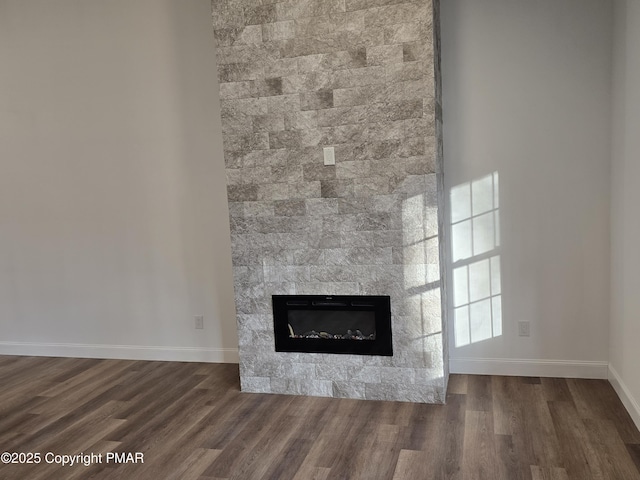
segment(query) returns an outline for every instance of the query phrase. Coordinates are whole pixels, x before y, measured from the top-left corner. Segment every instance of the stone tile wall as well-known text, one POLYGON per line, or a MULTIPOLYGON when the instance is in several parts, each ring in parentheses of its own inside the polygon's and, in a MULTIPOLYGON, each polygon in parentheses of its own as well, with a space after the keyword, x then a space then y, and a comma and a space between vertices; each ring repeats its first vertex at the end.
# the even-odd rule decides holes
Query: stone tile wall
POLYGON ((444 349, 439 256, 439 201, 441 178, 441 121, 434 38, 435 10, 431 1, 365 0, 212 0, 212 11, 219 75, 233 255, 242 390, 247 391, 425 402, 443 402, 448 374, 444 349), (272 294, 391 295, 394 357, 288 353, 275 353, 271 299, 272 294), (335 147, 336 166, 323 165, 324 146, 335 147))

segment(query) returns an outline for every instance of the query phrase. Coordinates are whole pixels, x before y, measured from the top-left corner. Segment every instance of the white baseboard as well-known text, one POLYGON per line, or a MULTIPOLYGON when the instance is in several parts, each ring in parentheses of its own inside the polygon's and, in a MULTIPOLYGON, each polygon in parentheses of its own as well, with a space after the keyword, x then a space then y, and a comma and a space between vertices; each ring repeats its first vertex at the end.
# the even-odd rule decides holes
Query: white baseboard
POLYGON ((551 377, 602 379, 608 379, 608 362, 602 361, 576 361, 554 360, 518 359, 458 358, 451 358, 449 363, 450 367, 450 373, 493 375, 551 377))
POLYGON ((115 359, 165 361, 192 362, 223 363, 239 363, 238 349, 156 346, 116 345, 47 343, 0 342, 0 355, 38 356, 92 358, 115 359))
POLYGON ((615 369, 609 364, 608 372, 609 374, 608 379, 611 384, 629 413, 637 428, 640 429, 640 405, 628 389, 615 369))

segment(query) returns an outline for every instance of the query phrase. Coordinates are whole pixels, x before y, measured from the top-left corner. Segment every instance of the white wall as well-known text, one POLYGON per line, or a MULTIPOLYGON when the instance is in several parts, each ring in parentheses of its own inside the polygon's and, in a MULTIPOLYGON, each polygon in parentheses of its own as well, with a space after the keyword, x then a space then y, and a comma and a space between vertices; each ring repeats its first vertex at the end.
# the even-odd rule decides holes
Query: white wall
POLYGON ((638 51, 640 44, 640 0, 616 0, 615 7, 613 90, 613 122, 611 229, 612 257, 611 292, 610 361, 610 379, 640 429, 640 376, 637 371, 640 364, 640 349, 637 344, 640 337, 640 229, 640 218, 637 211, 640 201, 640 140, 638 128, 640 124, 640 58, 638 51))
POLYGON ((493 337, 457 347, 451 327, 450 353, 452 373, 461 372, 605 377, 608 360, 610 136, 612 4, 597 0, 442 0, 442 35, 443 97, 446 187, 451 188, 495 172, 499 173, 499 207, 501 246, 493 252, 501 258, 502 312, 501 332, 493 337), (517 322, 530 321, 531 337, 518 337, 517 322))
POLYGON ((209 0, 55 0, 1 0, 0 5, 0 269, 0 353, 222 361, 238 359, 231 269, 229 231, 210 6, 209 0), (194 330, 194 315, 205 315, 205 330, 194 330))

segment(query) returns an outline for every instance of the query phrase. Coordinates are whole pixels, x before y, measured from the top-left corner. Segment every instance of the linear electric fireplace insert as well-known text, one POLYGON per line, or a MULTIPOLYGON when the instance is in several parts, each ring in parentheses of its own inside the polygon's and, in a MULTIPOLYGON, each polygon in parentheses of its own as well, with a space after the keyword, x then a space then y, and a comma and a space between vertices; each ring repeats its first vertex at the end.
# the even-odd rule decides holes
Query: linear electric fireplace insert
POLYGON ((272 295, 276 351, 283 352, 332 353, 345 354, 380 355, 392 356, 390 296, 329 296, 307 295, 272 295))

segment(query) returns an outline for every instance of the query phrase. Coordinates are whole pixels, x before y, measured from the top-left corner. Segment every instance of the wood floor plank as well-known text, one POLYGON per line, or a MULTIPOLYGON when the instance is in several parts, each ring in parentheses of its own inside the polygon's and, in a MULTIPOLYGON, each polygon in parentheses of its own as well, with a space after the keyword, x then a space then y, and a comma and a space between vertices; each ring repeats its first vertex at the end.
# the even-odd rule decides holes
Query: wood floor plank
POLYGON ((250 396, 248 395, 240 395, 234 390, 229 390, 225 394, 217 396, 215 401, 211 399, 204 405, 213 407, 211 411, 202 418, 185 433, 183 443, 194 446, 194 448, 205 448, 204 446, 215 432, 219 423, 230 417, 234 416, 240 406, 239 397, 250 396))
POLYGON ((539 385, 542 383, 540 377, 522 377, 521 380, 523 384, 539 385))
POLYGON ((134 401, 133 405, 138 405, 138 412, 132 410, 132 405, 127 406, 126 413, 118 412, 116 416, 127 421, 121 427, 116 430, 106 439, 114 441, 133 443, 139 444, 142 437, 149 435, 149 429, 154 427, 148 424, 148 418, 156 418, 159 420, 166 418, 167 414, 166 410, 181 398, 187 395, 193 387, 199 383, 199 378, 192 376, 186 376, 181 380, 176 379, 171 386, 169 381, 163 386, 167 390, 162 396, 158 395, 154 398, 147 398, 145 402, 140 404, 134 401))
POLYGON ((462 462, 464 446, 464 435, 466 408, 466 395, 447 395, 446 423, 443 446, 444 453, 442 458, 443 464, 441 469, 443 478, 450 480, 456 480, 462 478, 462 462))
POLYGON ((329 454, 319 466, 331 466, 333 475, 339 477, 349 477, 354 470, 357 454, 352 445, 362 445, 363 449, 370 451, 373 436, 377 428, 376 414, 383 409, 384 402, 378 401, 365 402, 367 403, 358 402, 357 408, 353 411, 348 423, 333 427, 331 430, 324 430, 329 432, 333 438, 334 448, 325 452, 329 454))
MULTIPOLYGON (((301 466, 313 443, 311 440, 294 437, 289 440, 280 454, 272 462, 265 474, 260 477, 266 480, 273 480, 290 479, 294 477, 301 466)), ((235 474, 232 479, 240 480, 235 474)))
POLYGON ((381 424, 375 426, 375 431, 373 434, 373 440, 367 447, 353 453, 352 476, 355 480, 392 480, 394 471, 399 455, 400 449, 398 448, 400 437, 404 427, 396 425, 381 424), (377 455, 373 457, 367 452, 376 451, 377 455))
MULTIPOLYGON (((110 425, 115 425, 122 423, 113 418, 115 413, 119 407, 119 402, 106 399, 92 399, 83 406, 61 417, 41 428, 37 428, 30 432, 22 430, 26 435, 21 441, 20 445, 14 444, 7 445, 8 448, 15 449, 19 446, 25 451, 36 451, 39 447, 53 443, 69 429, 84 424, 93 425, 94 420, 98 422, 108 417, 110 425)), ((109 432, 114 429, 108 429, 109 432)))
POLYGON ((63 445, 66 450, 73 452, 77 450, 81 451, 84 445, 88 444, 91 445, 101 440, 117 427, 124 421, 113 417, 113 413, 119 408, 119 402, 115 401, 111 401, 88 413, 67 427, 58 431, 55 436, 51 436, 46 442, 40 443, 41 437, 37 436, 38 442, 36 446, 30 448, 33 452, 37 448, 41 450, 53 451, 63 445))
POLYGON ((55 386, 41 393, 41 395, 46 397, 69 398, 75 396, 81 396, 82 393, 89 392, 98 386, 109 382, 115 377, 118 381, 122 381, 122 373, 130 369, 136 363, 132 361, 108 360, 102 360, 101 362, 89 364, 88 368, 84 364, 84 368, 77 372, 72 376, 60 374, 60 381, 57 381, 55 386))
POLYGON ((635 465, 637 470, 640 471, 640 444, 626 444, 626 446, 627 450, 635 465))
POLYGON ((491 385, 492 383, 490 376, 478 375, 470 375, 468 378, 466 407, 468 411, 472 411, 493 412, 491 385))
POLYGON ((541 383, 543 387, 544 396, 547 401, 560 401, 571 402, 573 401, 571 393, 566 381, 566 379, 560 378, 545 378, 547 377, 541 379, 541 383))
POLYGON ((559 454, 560 448, 548 404, 545 400, 544 390, 541 384, 531 384, 531 391, 529 400, 529 415, 527 415, 528 427, 532 433, 533 448, 536 456, 535 464, 542 466, 562 467, 563 463, 559 454))
MULTIPOLYGON (((92 465, 84 469, 76 469, 70 472, 64 472, 66 477, 65 480, 74 480, 78 479, 80 480, 89 479, 99 474, 103 469, 101 465, 92 465)), ((101 454, 103 459, 107 452, 117 451, 120 445, 119 442, 114 442, 99 440, 99 441, 87 448, 86 451, 97 454, 101 454)), ((110 473, 113 469, 108 469, 110 473)))
POLYGON ((496 450, 496 454, 499 460, 498 465, 501 477, 510 480, 532 480, 531 470, 528 464, 523 464, 519 460, 515 446, 511 435, 495 435, 496 450))
POLYGON ((464 438, 464 447, 462 463, 463 478, 466 480, 498 480, 502 478, 497 467, 498 463, 493 426, 492 413, 484 411, 467 410, 465 417, 464 438))
POLYGON ((494 431, 495 435, 511 435, 511 421, 513 414, 513 403, 514 399, 509 393, 509 381, 508 377, 500 376, 494 376, 491 380, 492 404, 494 431))
POLYGON ((421 480, 640 480, 640 434, 610 385, 606 381, 461 375, 451 376, 446 405, 433 405, 243 393, 239 391, 238 365, 17 357, 0 356, 0 448, 20 452, 43 450, 67 454, 86 452, 142 452, 145 462, 66 467, 54 465, 0 465, 0 480, 63 478, 67 480, 155 480, 159 479, 244 480, 276 479, 281 480, 421 480))
MULTIPOLYGON (((51 381, 57 384, 66 385, 68 381, 88 371, 97 372, 96 367, 100 368, 99 365, 107 366, 109 361, 97 359, 66 359, 71 363, 68 365, 60 365, 57 375, 51 377, 51 381)), ((112 361, 121 365, 124 365, 128 362, 116 361, 112 361)), ((55 396, 53 395, 48 395, 46 391, 41 394, 44 396, 55 396)))
POLYGON ((327 468, 307 466, 302 466, 298 471, 295 476, 293 480, 327 480, 331 479, 331 469, 327 468))
POLYGON ((438 428, 439 419, 446 415, 446 411, 439 405, 415 404, 413 410, 412 416, 409 420, 409 425, 411 428, 406 428, 400 445, 401 449, 410 450, 423 450, 425 445, 433 434, 434 429, 438 428))
POLYGON ((313 466, 331 468, 337 464, 338 457, 341 451, 347 443, 347 434, 356 430, 357 426, 357 415, 356 410, 363 407, 359 402, 351 400, 341 399, 335 402, 335 407, 332 416, 328 418, 327 422, 318 437, 308 456, 313 466))
POLYGON ((166 390, 169 385, 173 385, 178 380, 192 376, 191 367, 189 364, 179 365, 169 362, 146 362, 141 365, 136 364, 127 370, 130 375, 123 375, 118 384, 122 387, 117 399, 125 402, 132 407, 120 413, 122 418, 126 418, 133 413, 138 413, 139 409, 135 407, 137 403, 148 403, 157 399, 166 390))
MULTIPOLYGON (((424 473, 420 478, 455 478, 448 475, 447 471, 449 455, 456 455, 456 445, 449 450, 452 430, 451 431, 449 422, 450 418, 448 414, 459 415, 460 411, 450 410, 441 406, 432 406, 430 410, 422 409, 423 414, 427 412, 427 415, 421 417, 417 423, 411 425, 411 430, 422 432, 422 442, 418 443, 413 443, 413 447, 422 453, 422 469, 424 473)), ((461 460, 461 451, 459 460, 461 460)))
POLYGON ((569 480, 568 474, 564 468, 554 467, 541 467, 536 465, 532 465, 531 468, 532 480, 569 480))
POLYGON ((379 420, 379 423, 389 425, 408 426, 412 416, 413 408, 414 404, 406 402, 381 402, 380 409, 376 415, 379 420))
POLYGON ((55 416, 60 416, 69 412, 86 403, 88 398, 95 397, 104 392, 109 391, 113 393, 118 390, 113 388, 126 377, 125 371, 128 366, 126 362, 121 364, 112 361, 108 363, 96 365, 96 369, 86 371, 71 378, 65 382, 57 385, 44 392, 42 396, 56 399, 56 409, 52 409, 52 402, 34 407, 30 410, 31 413, 55 416))
POLYGON ((422 465, 426 452, 410 450, 401 450, 395 468, 394 475, 391 480, 420 480, 430 477, 425 476, 428 474, 422 465))
POLYGON ((18 368, 16 372, 11 372, 14 376, 10 379, 0 379, 0 383, 3 387, 0 391, 0 415, 2 415, 10 409, 20 405, 22 399, 35 395, 39 395, 43 390, 56 383, 51 380, 51 376, 56 372, 56 363, 45 363, 35 366, 36 370, 34 371, 18 368), (28 375, 23 374, 26 371, 28 375))
POLYGON ((469 375, 453 374, 449 377, 447 392, 451 394, 459 394, 463 395, 467 394, 468 379, 469 375))
MULTIPOLYGON (((25 379, 25 372, 27 372, 29 378, 33 379, 43 375, 50 376, 57 365, 64 362, 57 363, 55 359, 43 357, 15 357, 15 361, 7 364, 0 372, 0 384, 7 386, 13 386, 16 384, 24 383, 25 379)), ((67 362, 68 364, 68 359, 61 359, 67 362)), ((6 390, 1 393, 6 393, 6 390)))
POLYGON ((527 466, 527 471, 529 471, 528 466, 536 464, 536 455, 534 445, 534 432, 531 430, 532 422, 528 419, 531 411, 531 390, 533 387, 529 385, 523 386, 518 377, 508 377, 507 382, 507 394, 514 400, 509 404, 510 426, 510 431, 515 451, 520 463, 527 466))
MULTIPOLYGON (((107 404, 90 413, 81 419, 59 431, 53 436, 40 437, 35 435, 25 439, 21 446, 11 450, 26 452, 42 452, 43 456, 48 453, 73 455, 84 452, 84 445, 89 446, 93 445, 100 441, 103 436, 118 426, 122 421, 110 417, 116 406, 112 404, 107 404)), ((22 465, 21 478, 27 478, 35 480, 65 477, 65 470, 71 468, 43 461, 40 465, 22 465)), ((87 468, 79 465, 74 468, 87 468)))
POLYGON ((281 402, 264 402, 263 407, 254 412, 256 416, 254 421, 244 425, 239 424, 235 437, 226 444, 223 449, 218 450, 222 453, 220 454, 207 470, 219 477, 230 477, 233 473, 245 459, 246 455, 256 452, 259 443, 264 442, 263 437, 270 434, 270 428, 273 422, 279 423, 288 421, 288 408, 294 397, 290 397, 281 402))
POLYGON ((38 405, 38 409, 41 413, 31 415, 16 428, 23 432, 31 433, 35 436, 42 438, 49 436, 55 437, 59 431, 63 430, 75 423, 86 415, 110 402, 114 405, 120 406, 122 404, 117 402, 112 394, 112 389, 95 392, 95 396, 88 396, 81 405, 78 401, 71 410, 63 399, 44 397, 39 397, 47 400, 38 405))
POLYGON ((159 478, 164 477, 167 472, 178 468, 185 459, 181 447, 184 443, 186 434, 214 408, 206 405, 206 396, 201 390, 193 390, 181 398, 181 403, 177 403, 168 408, 163 418, 156 424, 149 424, 143 434, 139 431, 135 437, 121 443, 118 449, 120 451, 139 451, 145 453, 145 463, 144 468, 140 468, 136 465, 126 465, 119 469, 124 477, 142 475, 159 478))
POLYGON ((4 435, 21 428, 21 426, 40 416, 30 412, 31 409, 49 401, 46 397, 34 396, 25 396, 19 395, 16 404, 4 410, 0 414, 0 441, 6 441, 4 435))
POLYGON ((625 409, 612 408, 620 402, 612 386, 605 380, 581 379, 567 379, 567 383, 572 394, 573 399, 579 414, 581 418, 606 418, 613 421, 622 439, 626 443, 640 443, 640 433, 633 423, 632 419, 625 409))
POLYGON ((549 407, 560 447, 560 454, 563 460, 564 466, 570 480, 580 480, 588 478, 596 480, 604 480, 605 476, 596 451, 592 444, 583 422, 574 404, 569 402, 549 402, 549 407))
POLYGON ((165 474, 163 478, 167 480, 196 480, 201 477, 202 473, 212 464, 222 451, 221 450, 205 449, 197 449, 182 462, 174 468, 170 470, 165 470, 165 474))
POLYGON ((315 437, 309 434, 317 427, 319 432, 321 427, 325 422, 325 417, 330 413, 330 409, 319 408, 326 404, 326 399, 274 395, 253 395, 253 397, 266 397, 284 407, 279 416, 272 417, 264 416, 269 419, 270 429, 264 429, 259 427, 261 432, 256 442, 251 444, 251 448, 241 448, 246 438, 250 438, 255 425, 245 425, 234 439, 235 445, 229 444, 224 450, 225 457, 218 458, 210 467, 205 470, 204 475, 209 476, 235 478, 262 478, 268 475, 274 475, 269 471, 281 468, 281 463, 286 462, 284 455, 299 455, 300 464, 296 469, 287 472, 291 478, 302 465, 307 456, 308 452, 304 449, 300 451, 293 451, 292 441, 307 443, 310 449, 315 437), (226 455, 228 447, 230 455, 226 455))
POLYGON ((630 455, 615 426, 610 420, 592 419, 583 420, 591 442, 599 459, 605 478, 612 479, 622 478, 626 480, 640 480, 640 473, 637 469, 633 459, 630 455))

